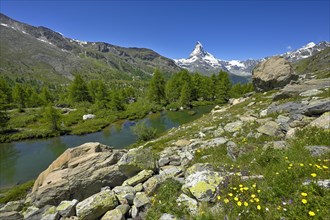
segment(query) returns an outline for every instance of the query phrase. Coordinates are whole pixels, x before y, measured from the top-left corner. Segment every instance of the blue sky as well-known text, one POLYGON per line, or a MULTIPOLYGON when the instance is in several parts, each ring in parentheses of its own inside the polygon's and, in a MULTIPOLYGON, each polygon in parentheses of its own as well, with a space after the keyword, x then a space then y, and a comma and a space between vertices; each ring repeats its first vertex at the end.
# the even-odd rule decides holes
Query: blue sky
POLYGON ((194 47, 196 41, 200 41, 206 50, 218 58, 226 60, 235 59, 241 60, 251 58, 260 58, 285 52, 290 48, 298 48, 312 41, 316 43, 324 40, 329 41, 329 0, 320 1, 314 0, 308 1, 286 0, 272 1, 235 1, 154 1, 65 1, 49 1, 45 0, 33 1, 1 0, 0 5, 1 12, 17 20, 36 26, 46 26, 71 38, 87 41, 101 41, 125 47, 143 47, 152 49, 164 56, 172 58, 187 58, 194 47))

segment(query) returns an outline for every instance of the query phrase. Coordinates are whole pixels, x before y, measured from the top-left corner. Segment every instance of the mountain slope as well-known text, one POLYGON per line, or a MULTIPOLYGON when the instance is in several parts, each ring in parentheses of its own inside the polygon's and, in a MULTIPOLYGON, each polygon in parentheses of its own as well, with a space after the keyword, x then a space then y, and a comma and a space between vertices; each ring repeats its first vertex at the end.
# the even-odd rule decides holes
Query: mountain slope
POLYGON ((37 79, 43 81, 51 79, 57 82, 66 82, 72 78, 74 73, 80 73, 88 78, 92 78, 109 80, 112 79, 124 79, 128 80, 149 78, 155 68, 158 68, 166 74, 171 74, 180 70, 173 60, 164 57, 149 49, 141 48, 126 48, 117 46, 102 42, 85 42, 72 39, 65 37, 61 34, 44 27, 36 27, 16 21, 0 13, 0 40, 1 44, 0 51, 0 58, 1 62, 0 73, 13 78, 21 77, 31 79, 37 79))

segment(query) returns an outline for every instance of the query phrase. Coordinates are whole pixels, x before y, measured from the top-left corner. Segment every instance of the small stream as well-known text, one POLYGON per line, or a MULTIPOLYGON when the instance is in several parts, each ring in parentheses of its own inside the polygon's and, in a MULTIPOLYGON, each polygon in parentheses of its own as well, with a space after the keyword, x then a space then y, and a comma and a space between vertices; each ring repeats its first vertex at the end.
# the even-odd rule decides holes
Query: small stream
POLYGON ((130 128, 141 121, 145 121, 147 125, 157 129, 157 132, 160 133, 172 128, 199 118, 204 114, 210 112, 213 106, 200 106, 193 109, 196 113, 195 115, 191 116, 185 111, 179 111, 175 112, 165 111, 158 113, 148 115, 146 118, 134 121, 125 120, 111 125, 99 132, 83 135, 69 135, 45 139, 26 140, 17 142, 7 143, 0 144, 0 188, 11 186, 22 183, 35 178, 44 170, 60 155, 68 148, 75 147, 87 142, 99 142, 103 144, 117 148, 124 148, 132 144, 138 139, 136 137, 132 132, 130 128))

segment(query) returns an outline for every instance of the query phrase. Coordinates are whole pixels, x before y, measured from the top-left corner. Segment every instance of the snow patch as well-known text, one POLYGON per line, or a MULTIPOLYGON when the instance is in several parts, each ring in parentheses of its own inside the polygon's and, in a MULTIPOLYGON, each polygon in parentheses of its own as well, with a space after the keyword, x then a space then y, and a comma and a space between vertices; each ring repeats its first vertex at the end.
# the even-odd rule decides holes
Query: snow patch
POLYGON ((37 38, 37 40, 38 40, 45 43, 52 45, 55 45, 53 44, 46 39, 42 38, 37 38))
POLYGON ((244 62, 243 64, 241 61, 236 60, 232 60, 228 62, 231 66, 236 66, 240 67, 245 68, 244 62))
POLYGON ((7 24, 3 23, 0 24, 1 25, 7 27, 9 27, 7 24))
POLYGON ((70 40, 70 42, 75 42, 82 46, 87 44, 87 42, 86 41, 82 41, 74 39, 70 40))

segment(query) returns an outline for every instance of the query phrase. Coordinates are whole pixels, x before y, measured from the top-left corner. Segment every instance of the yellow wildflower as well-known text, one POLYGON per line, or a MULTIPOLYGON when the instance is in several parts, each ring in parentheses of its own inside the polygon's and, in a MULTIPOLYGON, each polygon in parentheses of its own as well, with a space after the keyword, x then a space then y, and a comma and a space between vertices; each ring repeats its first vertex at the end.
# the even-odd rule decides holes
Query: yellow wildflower
POLYGON ((250 188, 247 187, 242 188, 246 191, 250 188))
POLYGON ((197 153, 201 153, 201 152, 198 148, 197 153))
POLYGON ((315 212, 311 211, 308 212, 309 216, 315 216, 315 212))
POLYGON ((229 199, 225 198, 224 201, 226 204, 229 202, 229 199))
POLYGON ((285 157, 286 160, 288 160, 288 157, 285 157))
POLYGON ((279 175, 279 173, 277 172, 274 174, 279 175))
POLYGON ((313 166, 313 164, 309 163, 309 166, 313 166))
POLYGON ((259 205, 257 205, 257 209, 260 210, 261 210, 261 206, 259 205))
POLYGON ((288 165, 291 167, 294 165, 291 163, 288 165))
POLYGON ((312 173, 311 176, 315 178, 317 175, 316 173, 312 173))
POLYGON ((258 202, 260 201, 259 198, 254 198, 255 201, 258 202))
POLYGON ((238 186, 241 188, 244 186, 241 184, 238 186))
POLYGON ((234 195, 231 193, 227 194, 231 197, 234 195))
POLYGON ((220 200, 221 198, 220 194, 219 196, 218 194, 217 199, 220 200))
POLYGON ((241 200, 240 202, 239 200, 237 203, 238 206, 241 206, 242 204, 241 200))
POLYGON ((257 190, 258 193, 262 192, 260 191, 262 190, 257 190))
POLYGON ((248 207, 246 206, 248 206, 248 202, 244 202, 244 206, 248 207))
POLYGON ((330 160, 326 159, 322 161, 327 162, 330 160))
POLYGON ((328 167, 324 165, 323 166, 324 169, 328 169, 328 167))
POLYGON ((303 192, 300 194, 305 197, 306 195, 307 197, 307 193, 303 192))
POLYGON ((234 200, 237 201, 239 200, 238 197, 235 197, 234 200))
POLYGON ((303 167, 305 165, 302 163, 300 163, 300 166, 303 167))
POLYGON ((252 193, 251 198, 255 198, 256 196, 257 195, 253 194, 252 193))
POLYGON ((305 199, 303 199, 301 200, 303 204, 306 204, 307 202, 307 200, 305 199))
POLYGON ((256 184, 255 183, 251 186, 254 188, 256 188, 256 184))
POLYGON ((254 203, 254 200, 252 199, 248 200, 252 203, 254 203))

